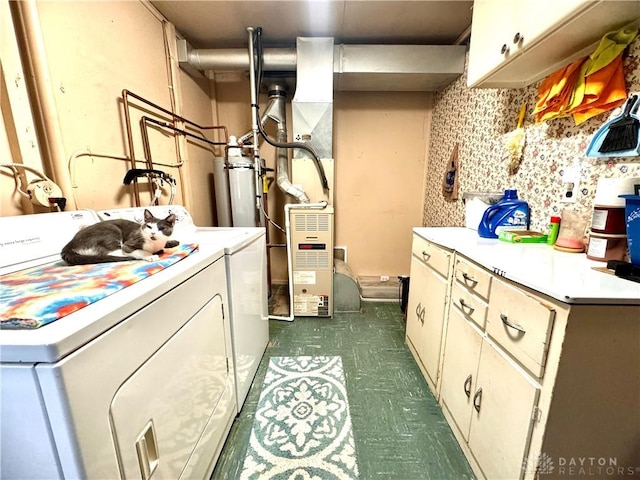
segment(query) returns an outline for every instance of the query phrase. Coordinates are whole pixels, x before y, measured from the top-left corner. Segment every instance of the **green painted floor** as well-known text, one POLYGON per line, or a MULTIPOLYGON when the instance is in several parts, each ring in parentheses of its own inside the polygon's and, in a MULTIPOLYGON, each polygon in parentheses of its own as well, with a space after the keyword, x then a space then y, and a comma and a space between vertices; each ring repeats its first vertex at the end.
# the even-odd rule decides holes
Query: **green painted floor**
POLYGON ((211 479, 235 479, 239 478, 268 361, 271 356, 338 355, 342 357, 361 479, 412 480, 473 478, 473 474, 422 375, 405 343, 405 323, 398 303, 363 302, 362 312, 337 314, 331 319, 297 318, 294 322, 270 320, 270 340, 253 385, 243 408, 233 425, 211 479))

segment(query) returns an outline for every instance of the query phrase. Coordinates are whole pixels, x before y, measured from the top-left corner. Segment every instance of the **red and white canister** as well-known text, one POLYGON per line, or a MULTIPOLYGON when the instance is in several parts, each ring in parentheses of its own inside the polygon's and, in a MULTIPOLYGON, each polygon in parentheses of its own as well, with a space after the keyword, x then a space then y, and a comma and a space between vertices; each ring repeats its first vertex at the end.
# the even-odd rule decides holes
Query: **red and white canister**
POLYGON ((591 227, 591 231, 598 234, 609 235, 621 235, 626 233, 625 204, 624 199, 620 198, 619 195, 628 194, 634 194, 634 185, 640 184, 640 178, 636 177, 631 177, 627 178, 602 178, 598 180, 596 189, 591 227))

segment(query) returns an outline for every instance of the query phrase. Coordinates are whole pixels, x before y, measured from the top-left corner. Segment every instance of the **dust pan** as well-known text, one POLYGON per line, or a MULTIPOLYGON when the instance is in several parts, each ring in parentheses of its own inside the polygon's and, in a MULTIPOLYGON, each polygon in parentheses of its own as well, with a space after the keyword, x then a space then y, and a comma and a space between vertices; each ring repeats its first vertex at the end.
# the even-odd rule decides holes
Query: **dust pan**
POLYGON ((599 151, 603 153, 609 153, 629 150, 635 148, 638 143, 638 128, 640 128, 640 121, 630 114, 634 108, 637 113, 637 104, 638 96, 632 95, 626 101, 622 117, 614 121, 610 126, 608 132, 603 141, 599 151))
POLYGON ((622 114, 608 121, 595 132, 587 149, 586 157, 628 157, 640 155, 640 142, 638 132, 640 128, 640 117, 638 117, 640 105, 640 95, 634 94, 629 96, 625 104, 622 114))

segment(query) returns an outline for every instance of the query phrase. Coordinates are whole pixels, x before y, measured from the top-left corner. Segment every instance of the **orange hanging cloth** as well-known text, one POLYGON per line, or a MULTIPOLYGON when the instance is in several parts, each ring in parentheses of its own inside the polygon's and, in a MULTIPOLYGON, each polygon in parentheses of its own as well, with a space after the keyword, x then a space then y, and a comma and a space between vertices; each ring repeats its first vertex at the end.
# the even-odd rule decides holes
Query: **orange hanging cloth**
POLYGON ((624 103, 627 97, 625 80, 623 68, 622 53, 617 58, 603 68, 585 78, 584 94, 581 103, 567 112, 573 116, 576 126, 595 116, 613 109, 624 103))
POLYGON ((611 110, 624 103, 627 96, 622 60, 623 51, 637 36, 638 29, 628 26, 604 35, 595 51, 587 57, 582 58, 551 74, 541 82, 538 91, 538 98, 534 112, 536 123, 557 118, 573 115, 575 123, 579 124, 596 115, 611 110))
POLYGON ((551 74, 542 81, 538 89, 538 99, 534 111, 535 118, 537 123, 556 118, 563 117, 568 115, 566 111, 572 97, 573 90, 580 72, 582 64, 586 61, 588 57, 584 57, 566 66, 551 74))

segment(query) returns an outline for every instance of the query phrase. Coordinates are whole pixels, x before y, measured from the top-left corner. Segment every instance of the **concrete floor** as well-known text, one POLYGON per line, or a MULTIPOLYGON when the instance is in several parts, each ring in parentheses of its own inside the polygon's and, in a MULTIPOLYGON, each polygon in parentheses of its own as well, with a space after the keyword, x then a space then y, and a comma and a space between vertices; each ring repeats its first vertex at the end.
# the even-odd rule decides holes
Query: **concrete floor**
MULTIPOLYGON (((398 303, 363 302, 362 312, 337 314, 332 318, 297 318, 292 322, 270 320, 270 341, 243 409, 236 419, 211 479, 239 479, 268 360, 272 356, 327 355, 341 355, 344 368, 361 480, 400 480, 457 479, 473 478, 473 474, 410 352, 405 344, 405 322, 398 303)), ((277 298, 270 303, 282 307, 277 298)))

